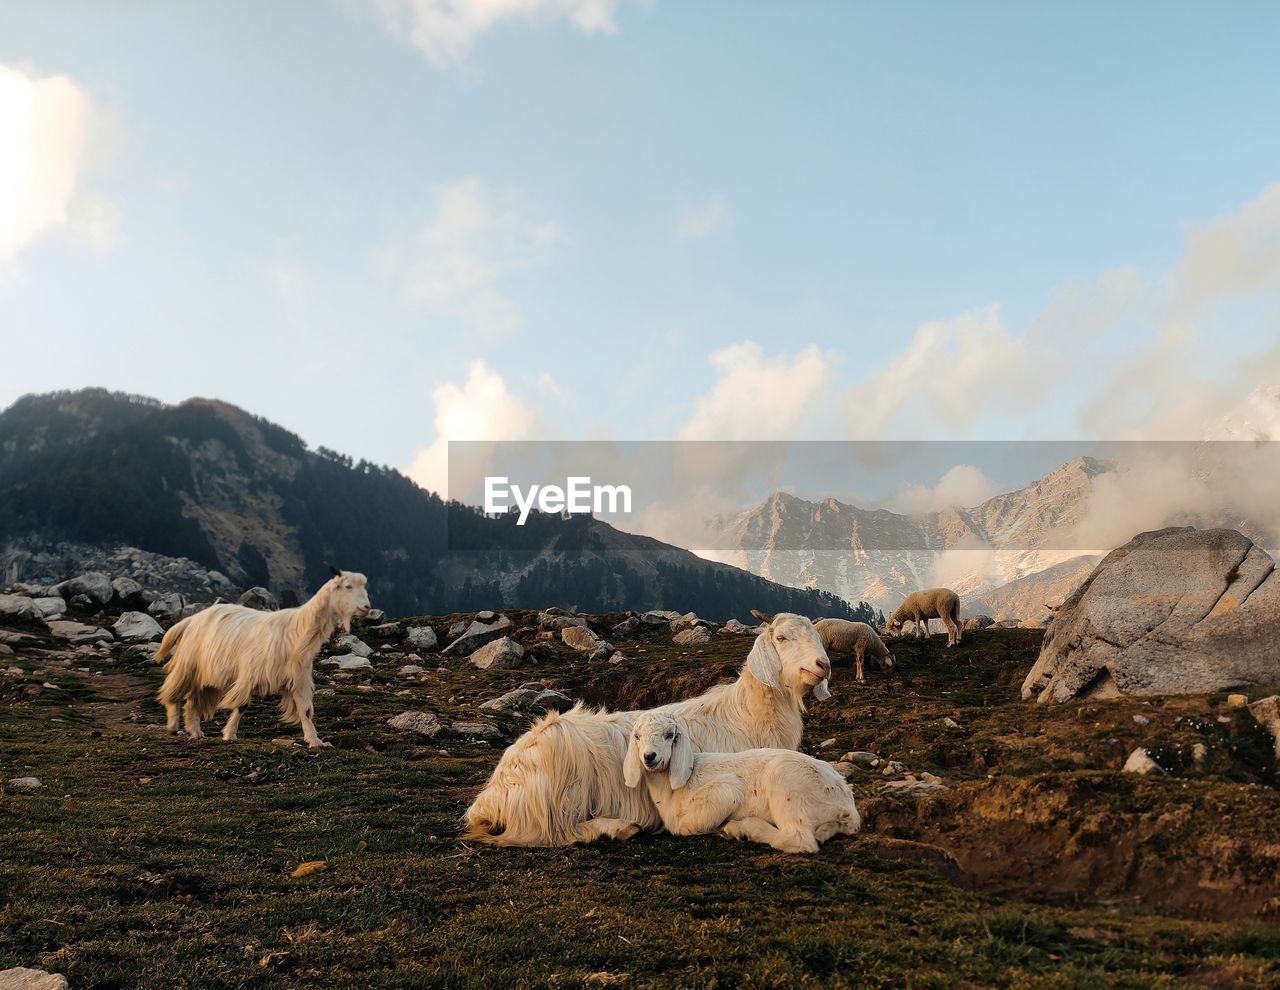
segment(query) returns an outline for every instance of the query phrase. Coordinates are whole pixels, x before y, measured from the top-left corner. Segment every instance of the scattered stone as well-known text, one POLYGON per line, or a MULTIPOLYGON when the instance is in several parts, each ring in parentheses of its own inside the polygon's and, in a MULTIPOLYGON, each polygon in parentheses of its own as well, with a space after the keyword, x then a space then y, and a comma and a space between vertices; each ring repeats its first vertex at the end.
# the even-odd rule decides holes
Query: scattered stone
POLYGON ((680 613, 669 610, 650 610, 639 617, 644 621, 652 622, 655 624, 667 624, 676 619, 680 618, 680 613))
POLYGON ((984 614, 980 614, 964 620, 963 625, 963 629, 967 631, 985 629, 995 625, 995 620, 992 616, 984 614))
POLYGON ((1234 709, 1245 708, 1249 706, 1248 697, 1244 694, 1234 693, 1227 696, 1227 706, 1234 709))
POLYGON ((671 621, 669 627, 673 634, 699 626, 704 626, 708 625, 693 612, 688 612, 671 621))
POLYGON ((188 603, 181 594, 174 592, 159 594, 147 607, 146 612, 161 621, 171 622, 177 620, 188 603))
POLYGON ((342 655, 330 657, 320 662, 325 665, 336 665, 342 671, 372 669, 372 663, 368 658, 349 653, 342 655))
POLYGON ((588 655, 588 662, 593 663, 600 663, 608 661, 616 651, 612 645, 605 641, 603 641, 588 655))
POLYGON ((593 653, 599 645, 601 641, 596 634, 584 626, 571 626, 561 629, 561 637, 564 643, 574 650, 584 653, 593 653))
POLYGON ((468 656, 486 644, 507 635, 513 627, 512 621, 506 616, 498 615, 490 622, 473 621, 460 636, 448 645, 442 652, 447 655, 458 656, 468 656))
POLYGON ((69 599, 82 595, 100 605, 110 603, 114 593, 111 580, 107 575, 100 572, 89 572, 52 586, 49 590, 52 594, 69 599))
POLYGON ((504 636, 478 649, 468 657, 469 661, 479 669, 510 669, 520 665, 525 655, 523 647, 513 639, 504 636))
POLYGON ((1211 693, 1280 682, 1280 653, 1275 649, 1274 634, 1280 623, 1280 576, 1271 557, 1248 538, 1235 530, 1176 527, 1141 534, 1106 556, 1059 609, 1047 634, 1038 660, 1023 682, 1022 697, 1043 703, 1110 693, 1132 696, 1211 693))
POLYGON ((462 721, 453 723, 450 731, 455 735, 481 740, 492 743, 505 743, 505 737, 499 727, 491 723, 462 721))
POLYGON ((898 761, 889 760, 891 761, 884 762, 881 768, 881 774, 884 776, 899 776, 907 773, 909 769, 906 765, 898 761))
POLYGON ((673 638, 673 642, 678 645, 687 646, 702 645, 711 642, 711 633, 705 626, 696 626, 679 631, 673 638))
POLYGON ((836 741, 835 736, 830 738, 826 739, 819 743, 819 749, 826 749, 834 746, 836 741))
POLYGON ((1208 755, 1208 748, 1204 742, 1196 742, 1192 748, 1192 753, 1194 761, 1199 764, 1204 762, 1208 755))
POLYGON ((9 786, 21 790, 35 790, 42 787, 42 782, 37 778, 33 776, 9 778, 8 782, 9 786))
POLYGON ((68 990, 69 985, 65 976, 59 973, 53 973, 40 969, 18 967, 0 970, 0 990, 68 990))
POLYGON ((384 610, 376 608, 370 608, 368 612, 364 617, 362 621, 367 624, 372 625, 384 624, 386 621, 386 615, 384 610))
POLYGON ((406 645, 414 649, 428 651, 435 650, 438 646, 438 638, 433 628, 429 626, 414 626, 407 629, 405 636, 406 645))
POLYGON ((279 610, 279 604, 272 592, 262 586, 255 586, 245 591, 238 599, 238 605, 261 611, 275 611, 279 610))
MULTIPOLYGON (((399 639, 405 632, 397 622, 385 622, 370 627, 369 632, 380 637, 390 639, 399 639)), ((432 634, 434 637, 434 630, 432 634)))
POLYGON ((0 643, 0 656, 12 656, 16 654, 12 647, 4 643, 0 643))
POLYGON ((1123 772, 1142 774, 1161 773, 1165 772, 1161 766, 1152 759, 1148 751, 1144 748, 1139 747, 1131 753, 1123 767, 1123 772))
POLYGON ((464 621, 458 621, 451 625, 447 635, 451 638, 461 635, 467 629, 467 623, 464 621))
POLYGON ((909 773, 904 779, 886 782, 881 785, 882 791, 904 796, 919 796, 947 790, 948 786, 933 774, 923 773, 918 777, 909 773))
POLYGON ((438 735, 444 728, 443 724, 436 715, 419 711, 406 711, 388 720, 387 725, 399 731, 410 732, 432 738, 438 735))
POLYGON ((513 690, 479 704, 480 709, 495 711, 522 710, 557 711, 568 711, 575 703, 572 699, 558 691, 548 688, 540 682, 529 682, 513 690))
POLYGON ((629 617, 616 624, 611 628, 611 635, 618 637, 624 637, 633 633, 639 628, 640 624, 638 619, 634 617, 629 617))
POLYGON ((424 668, 416 664, 406 664, 399 669, 398 674, 402 676, 410 676, 419 674, 424 672, 424 668))
POLYGON ((50 632, 56 637, 67 641, 73 644, 77 644, 101 641, 112 641, 113 637, 110 631, 92 625, 66 620, 56 620, 49 623, 50 632))
POLYGON ((335 644, 338 648, 360 657, 370 657, 373 653, 372 648, 351 633, 345 633, 337 637, 335 644))
POLYGON ((844 754, 841 758, 841 762, 848 762, 865 769, 877 767, 880 763, 881 759, 877 754, 865 751, 855 751, 844 754))
POLYGON ((117 639, 126 642, 149 642, 159 639, 163 634, 163 629, 156 620, 146 613, 137 611, 129 611, 122 614, 112 628, 117 639))
POLYGON ((38 621, 41 617, 40 611, 30 598, 6 594, 0 594, 0 618, 14 620, 38 621))
POLYGON ((552 614, 544 612, 539 614, 539 627, 543 630, 557 631, 570 627, 587 627, 587 620, 580 616, 573 616, 562 614, 552 614))
POLYGON ((66 613, 67 603, 64 598, 56 597, 40 597, 32 598, 31 601, 42 618, 47 621, 60 618, 66 613))
POLYGON ((754 635, 758 632, 758 627, 748 626, 735 618, 731 618, 721 628, 722 632, 735 635, 754 635))
POLYGON ((951 717, 946 717, 943 721, 944 726, 951 729, 958 729, 962 728, 961 724, 951 717))
POLYGON ((1136 714, 1131 717, 1134 723, 1140 726, 1147 726, 1150 722, 1150 718, 1140 714, 1136 714))
POLYGON ((117 602, 125 602, 136 597, 140 599, 143 588, 139 582, 127 576, 118 576, 111 581, 113 596, 117 602))

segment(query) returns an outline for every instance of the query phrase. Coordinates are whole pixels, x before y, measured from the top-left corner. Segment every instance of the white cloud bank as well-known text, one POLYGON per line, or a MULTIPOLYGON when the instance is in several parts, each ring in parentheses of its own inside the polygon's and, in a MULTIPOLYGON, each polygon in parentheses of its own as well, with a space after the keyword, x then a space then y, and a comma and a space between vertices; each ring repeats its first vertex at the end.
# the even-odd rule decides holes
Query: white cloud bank
POLYGON ((521 318, 518 308, 501 290, 505 278, 547 262, 564 236, 558 224, 538 213, 518 190, 494 185, 478 177, 468 177, 435 187, 430 219, 410 236, 398 240, 387 253, 388 265, 401 280, 409 297, 435 310, 457 316, 488 336, 499 336, 520 326, 521 318))
POLYGON ((449 494, 449 470, 448 441, 507 441, 527 438, 534 432, 536 421, 534 410, 510 391, 502 377, 481 361, 471 363, 464 385, 450 383, 439 386, 433 391, 435 438, 431 445, 417 455, 406 474, 418 484, 447 498, 449 494))
POLYGON ((65 76, 40 77, 0 64, 0 264, 11 260, 36 239, 59 228, 67 229, 95 248, 110 244, 115 221, 115 211, 109 204, 86 197, 81 187, 85 173, 91 163, 94 141, 105 120, 82 88, 65 76))
POLYGON ((614 33, 617 29, 615 14, 618 4, 617 0, 369 0, 388 32, 419 50, 431 63, 440 68, 451 68, 463 62, 481 35, 499 26, 517 23, 534 24, 565 21, 584 34, 614 33))
POLYGON ((675 228, 677 236, 683 240, 694 240, 704 238, 718 230, 730 226, 733 220, 732 211, 723 196, 715 195, 703 203, 683 209, 677 217, 675 228))

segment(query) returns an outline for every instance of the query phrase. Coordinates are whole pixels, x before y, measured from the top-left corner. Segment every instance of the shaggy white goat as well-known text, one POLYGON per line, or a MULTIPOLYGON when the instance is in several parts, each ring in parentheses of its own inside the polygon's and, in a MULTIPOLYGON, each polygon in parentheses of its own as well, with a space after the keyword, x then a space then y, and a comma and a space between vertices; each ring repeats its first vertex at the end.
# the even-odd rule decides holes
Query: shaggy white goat
POLYGON ((222 735, 225 740, 235 740, 241 711, 254 695, 279 693, 282 722, 301 725, 304 739, 312 749, 329 745, 318 738, 313 721, 313 661, 321 646, 338 627, 349 632, 352 617, 368 614, 370 606, 365 575, 330 568, 334 575, 304 606, 266 613, 234 604, 214 605, 173 625, 163 638, 154 660, 159 663, 172 653, 158 698, 167 710, 168 730, 175 734, 179 727, 179 711, 185 701, 184 724, 190 738, 202 738, 200 722, 218 709, 231 709, 222 735))
POLYGON ((911 592, 893 613, 885 628, 890 635, 897 635, 907 621, 914 622, 914 636, 929 636, 929 619, 940 618, 948 630, 948 647, 959 644, 961 640, 961 627, 959 619, 959 599, 955 592, 945 588, 935 588, 911 592))
POLYGON ((834 654, 853 655, 855 662, 856 681, 864 684, 864 660, 868 657, 875 659, 887 673, 894 668, 895 659, 873 628, 866 623, 834 618, 817 619, 814 624, 829 655, 834 654))
MULTIPOLYGON (((639 712, 590 711, 580 705, 563 714, 551 713, 537 723, 505 751, 487 782, 465 814, 466 838, 502 846, 541 846, 588 842, 604 837, 626 840, 642 828, 656 829, 662 821, 645 791, 627 788, 622 770, 630 733, 639 712)), ((826 681, 832 671, 820 638, 808 618, 786 612, 772 617, 754 613, 764 622, 737 682, 714 687, 697 697, 664 707, 683 718, 694 745, 700 750, 730 752, 761 747, 798 748, 806 697, 829 698, 826 681)))
POLYGON ((624 766, 626 786, 637 788, 642 779, 667 831, 677 835, 706 834, 720 829, 728 837, 764 843, 786 853, 813 853, 832 835, 858 833, 861 823, 852 791, 840 773, 830 764, 792 750, 762 748, 733 753, 694 753, 686 725, 671 712, 659 710, 642 714, 634 726, 624 766))

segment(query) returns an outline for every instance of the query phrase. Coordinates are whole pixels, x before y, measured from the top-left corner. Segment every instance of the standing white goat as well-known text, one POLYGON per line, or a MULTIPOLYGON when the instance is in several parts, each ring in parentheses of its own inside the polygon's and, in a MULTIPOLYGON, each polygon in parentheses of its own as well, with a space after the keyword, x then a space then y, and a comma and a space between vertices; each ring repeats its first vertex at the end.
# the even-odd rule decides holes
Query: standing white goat
POLYGON ((734 753, 694 753, 686 725, 671 712, 659 710, 642 714, 634 726, 624 766, 626 785, 635 789, 643 781, 667 831, 677 835, 706 834, 720 829, 728 837, 763 843, 786 853, 813 853, 834 834, 856 834, 862 825, 851 789, 838 771, 830 764, 793 750, 755 749, 734 753))
MULTIPOLYGON (((639 712, 591 711, 579 705, 566 713, 545 716, 504 752, 487 783, 465 813, 466 838, 501 846, 541 846, 588 842, 604 837, 627 840, 642 828, 657 828, 662 821, 645 791, 627 787, 622 769, 630 734, 639 712)), ((664 707, 680 716, 698 750, 728 752, 761 747, 796 749, 801 739, 806 696, 825 699, 831 668, 819 636, 808 618, 788 613, 769 616, 753 612, 764 623, 737 681, 714 687, 697 697, 664 707)))
POLYGON ((312 749, 328 745, 318 737, 313 720, 313 661, 321 646, 338 627, 349 632, 352 617, 366 615, 370 608, 365 575, 331 568, 333 577, 303 606, 265 613, 235 604, 214 605, 177 623, 165 634, 154 659, 159 663, 172 653, 158 698, 167 710, 168 732, 177 733, 179 726, 179 709, 184 706, 185 729, 192 739, 203 737, 200 722, 219 709, 231 709, 222 735, 225 740, 235 740, 241 711, 254 695, 279 693, 282 722, 301 725, 304 739, 312 749))

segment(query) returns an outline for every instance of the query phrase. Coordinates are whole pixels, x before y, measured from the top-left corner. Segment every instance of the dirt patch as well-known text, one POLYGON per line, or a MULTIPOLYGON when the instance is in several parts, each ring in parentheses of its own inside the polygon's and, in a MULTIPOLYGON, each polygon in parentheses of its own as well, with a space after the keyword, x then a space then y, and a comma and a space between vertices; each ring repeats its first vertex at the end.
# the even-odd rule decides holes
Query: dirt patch
POLYGON ((1230 806, 1230 795, 1204 788, 1189 791, 1172 781, 1131 780, 1117 774, 968 783, 950 791, 905 803, 878 797, 865 801, 862 808, 868 830, 945 850, 979 889, 1003 895, 1014 893, 1056 903, 1140 905, 1178 916, 1210 920, 1274 918, 1280 905, 1280 842, 1271 819, 1257 814, 1255 800, 1249 814, 1230 806))

